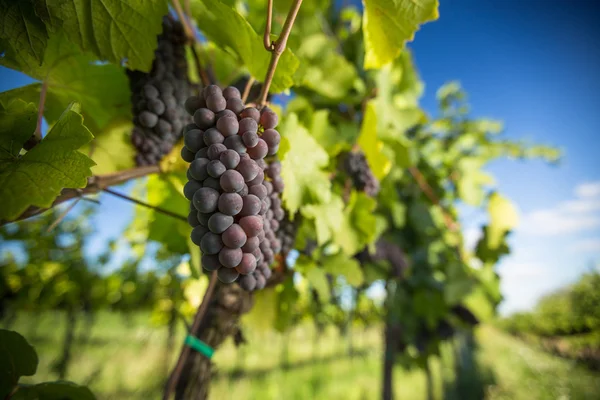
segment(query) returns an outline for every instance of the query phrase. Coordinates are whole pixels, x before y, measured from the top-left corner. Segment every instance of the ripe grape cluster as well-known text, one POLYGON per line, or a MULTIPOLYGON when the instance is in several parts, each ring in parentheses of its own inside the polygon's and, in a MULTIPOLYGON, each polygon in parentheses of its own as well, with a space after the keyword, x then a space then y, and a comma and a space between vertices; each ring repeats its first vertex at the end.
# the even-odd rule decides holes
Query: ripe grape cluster
POLYGON ((345 172, 349 175, 352 180, 353 184, 358 190, 363 191, 368 195, 372 197, 378 196, 379 188, 379 182, 373 174, 362 151, 350 152, 346 154, 343 160, 343 165, 345 172))
POLYGON ((185 112, 183 106, 186 99, 191 93, 191 85, 187 77, 187 64, 184 47, 186 39, 181 23, 169 17, 163 17, 163 32, 158 38, 158 46, 155 52, 155 58, 150 73, 144 73, 139 71, 127 70, 127 74, 129 78, 134 119, 134 127, 131 136, 131 140, 137 151, 135 161, 138 166, 157 164, 163 156, 169 152, 181 135, 183 126, 190 122, 190 118, 185 112))
POLYGON ((185 103, 185 108, 193 117, 193 122, 184 128, 184 146, 181 152, 182 159, 190 163, 188 171, 188 181, 184 187, 184 194, 191 202, 188 220, 193 229, 191 235, 192 241, 201 248, 203 269, 217 272, 218 279, 225 283, 237 281, 244 290, 251 291, 263 288, 271 274, 269 266, 280 247, 274 233, 277 227, 272 208, 277 204, 281 206, 280 198, 273 195, 274 181, 264 180, 268 166, 264 157, 275 155, 279 146, 280 134, 274 129, 279 121, 276 113, 267 107, 260 111, 253 107, 245 107, 238 89, 230 86, 222 90, 217 85, 209 85, 197 96, 190 96, 185 103))

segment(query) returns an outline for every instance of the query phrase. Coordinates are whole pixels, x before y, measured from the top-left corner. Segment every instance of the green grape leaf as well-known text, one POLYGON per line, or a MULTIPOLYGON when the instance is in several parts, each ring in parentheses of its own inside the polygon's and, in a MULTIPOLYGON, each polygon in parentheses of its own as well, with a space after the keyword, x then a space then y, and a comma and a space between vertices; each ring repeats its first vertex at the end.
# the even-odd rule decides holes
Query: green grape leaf
MULTIPOLYGON (((247 68, 252 77, 262 82, 270 63, 271 53, 264 49, 262 36, 258 35, 251 25, 237 10, 217 0, 203 0, 192 3, 192 13, 202 31, 208 39, 223 49, 232 52, 238 56, 247 68), (227 30, 223 26, 223 21, 227 21, 227 30)), ((281 92, 290 87, 294 84, 294 74, 299 65, 298 58, 287 48, 280 57, 270 90, 275 93, 281 92)))
POLYGON ((36 129, 37 115, 37 107, 32 103, 24 101, 20 99, 6 99, 0 94, 0 152, 13 157, 17 157, 23 145, 32 135, 36 129))
POLYGON ((328 256, 321 260, 321 264, 324 271, 335 276, 343 276, 349 284, 356 287, 361 285, 364 281, 363 273, 359 262, 341 251, 337 254, 332 256, 328 256))
POLYGON ((365 46, 365 52, 364 69, 377 69, 390 62, 399 56, 407 41, 412 41, 415 33, 421 24, 435 20, 439 17, 438 12, 438 0, 364 0, 363 25, 363 30, 365 46))
POLYGON ((187 244, 190 257, 189 267, 191 276, 195 279, 199 279, 201 276, 202 267, 200 250, 198 246, 192 242, 191 237, 187 237, 187 244))
POLYGON ((462 299, 470 293, 474 285, 474 281, 467 272, 464 265, 457 262, 449 262, 446 267, 446 281, 444 285, 444 299, 448 305, 455 305, 462 301, 462 299))
POLYGON ((505 233, 517 227, 519 222, 517 210, 510 200, 502 196, 496 192, 494 192, 489 196, 488 205, 488 213, 490 217, 490 220, 488 228, 488 246, 491 248, 496 248, 502 243, 505 233))
POLYGON ((463 157, 458 162, 457 168, 460 177, 456 183, 459 197, 466 203, 475 206, 479 206, 483 202, 485 194, 484 185, 488 185, 493 183, 493 178, 481 170, 485 162, 479 158, 473 157, 463 157))
POLYGON ((295 287, 293 276, 290 276, 280 285, 275 289, 277 296, 274 304, 277 309, 277 314, 275 322, 275 329, 280 332, 284 332, 292 326, 293 322, 295 309, 294 307, 299 297, 299 294, 295 287))
POLYGON ((154 52, 157 46, 157 37, 162 31, 162 19, 168 12, 168 5, 166 0, 147 0, 142 2, 115 0, 73 0, 68 2, 61 0, 35 0, 38 13, 52 33, 64 32, 67 38, 85 51, 95 54, 97 58, 119 64, 126 58, 128 68, 146 72, 150 71, 154 57, 154 52))
POLYGON ((27 0, 14 1, 8 0, 0 0, 0 53, 4 53, 2 58, 14 58, 20 54, 29 57, 36 64, 41 64, 44 58, 44 54, 48 39, 48 33, 46 27, 41 19, 35 14, 32 2, 27 0))
MULTIPOLYGON (((147 187, 149 203, 163 209, 177 214, 186 217, 189 210, 189 202, 183 195, 183 184, 187 181, 185 174, 177 173, 172 173, 167 175, 153 175, 149 177, 147 187)), ((190 236, 190 228, 186 220, 174 220, 173 217, 151 210, 149 217, 148 228, 148 239, 162 243, 168 250, 174 253, 184 254, 188 252, 187 238, 190 236)))
MULTIPOLYGON (((82 54, 65 40, 63 36, 51 38, 48 44, 46 59, 41 66, 20 63, 14 64, 3 63, 9 67, 17 69, 39 80, 46 80, 47 90, 44 111, 44 116, 50 125, 56 122, 68 104, 73 101, 79 102, 88 128, 95 134, 104 130, 112 123, 131 120, 130 94, 128 80, 122 67, 112 64, 97 65, 90 56, 82 54)), ((21 98, 26 101, 38 104, 43 83, 34 83, 0 94, 4 98, 21 98)), ((0 57, 0 64, 5 61, 0 57)))
POLYGON ((16 400, 95 400, 96 398, 92 392, 87 387, 78 385, 72 382, 66 381, 57 381, 55 382, 49 382, 28 386, 21 387, 13 397, 16 400))
POLYGON ((91 168, 95 163, 86 156, 76 150, 92 140, 93 136, 85 126, 77 104, 72 104, 65 111, 43 140, 30 151, 18 158, 10 157, 0 152, 0 196, 5 201, 0 211, 0 219, 12 220, 17 217, 30 206, 45 207, 50 207, 63 188, 81 188, 87 185, 87 177, 91 176, 91 168))
POLYGON ((357 72, 353 65, 337 51, 337 46, 336 41, 321 33, 317 33, 303 38, 300 46, 296 53, 301 60, 300 67, 296 73, 296 84, 300 86, 304 86, 325 97, 335 100, 342 100, 354 86, 355 82, 358 78, 357 72))
POLYGON ((368 163, 375 177, 380 180, 384 178, 390 171, 392 164, 390 160, 382 153, 383 146, 383 142, 378 140, 377 131, 377 116, 376 105, 373 101, 369 101, 367 104, 361 128, 360 135, 358 139, 358 143, 365 155, 368 163))
POLYGON ((327 152, 331 159, 343 151, 351 149, 359 134, 356 124, 341 122, 335 125, 329 123, 329 110, 322 109, 313 113, 311 119, 309 132, 316 140, 327 152))
POLYGON ((16 332, 8 330, 0 329, 0 398, 8 398, 9 394, 17 384, 21 376, 31 376, 35 374, 38 366, 38 357, 36 351, 27 341, 23 336, 16 332))
POLYGON ((352 191, 349 201, 344 210, 344 218, 334 237, 334 242, 340 246, 346 254, 354 254, 361 250, 364 246, 374 242, 376 238, 377 228, 377 217, 374 213, 377 205, 377 201, 361 192, 352 191))
POLYGON ((279 152, 282 168, 281 175, 286 185, 282 197, 287 210, 293 215, 303 204, 320 203, 328 203, 331 198, 331 183, 326 172, 321 170, 328 165, 329 159, 328 154, 308 132, 304 126, 300 125, 296 114, 290 114, 279 128, 282 135, 282 141, 279 152))
POLYGON ((329 303, 330 299, 330 294, 329 287, 326 275, 324 270, 318 267, 314 267, 309 269, 303 274, 305 277, 317 292, 320 300, 323 304, 329 303))
MULTIPOLYGON (((344 215, 344 204, 341 198, 334 194, 328 203, 314 204, 310 204, 303 206, 300 212, 306 218, 314 221, 317 240, 318 244, 321 245, 326 243, 334 237, 340 229, 345 220, 344 215)), ((342 234, 346 234, 349 232, 342 232, 342 234)))
POLYGON ((81 149, 85 153, 97 164, 91 169, 95 175, 111 173, 126 169, 135 167, 134 160, 135 154, 135 150, 131 143, 131 134, 132 126, 131 122, 124 121, 113 124, 95 136, 94 140, 88 145, 81 149))

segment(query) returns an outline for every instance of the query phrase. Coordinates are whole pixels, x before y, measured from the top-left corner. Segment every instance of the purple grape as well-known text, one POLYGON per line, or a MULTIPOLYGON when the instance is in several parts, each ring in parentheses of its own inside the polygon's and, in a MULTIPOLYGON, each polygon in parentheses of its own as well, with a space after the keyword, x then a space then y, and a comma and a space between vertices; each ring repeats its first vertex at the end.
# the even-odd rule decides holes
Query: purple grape
POLYGON ((226 138, 225 137, 224 145, 229 149, 235 150, 237 152, 241 154, 246 152, 247 150, 242 139, 239 135, 234 135, 226 138))
POLYGON ((207 158, 208 160, 208 149, 207 147, 203 147, 197 152, 195 158, 207 158))
POLYGON ((255 161, 249 158, 241 159, 236 169, 242 176, 245 182, 248 182, 256 178, 260 171, 260 170, 255 161))
POLYGON ((245 253, 250 253, 259 248, 259 240, 257 236, 248 238, 242 249, 245 253))
POLYGON ((259 139, 257 144, 253 148, 249 148, 247 151, 251 158, 255 160, 264 158, 267 155, 268 151, 268 147, 267 143, 263 140, 259 139))
POLYGON ((241 96, 240 92, 236 87, 232 86, 228 86, 222 91, 222 95, 228 100, 233 99, 241 99, 241 96))
POLYGON ((219 253, 219 260, 222 265, 226 268, 235 268, 241 262, 243 257, 243 251, 239 248, 233 248, 223 247, 219 253))
POLYGON ((201 263, 203 268, 208 271, 213 271, 218 270, 222 266, 219 261, 218 256, 219 255, 208 255, 204 254, 201 258, 201 263))
POLYGON ((218 120, 216 126, 218 130, 222 133, 222 135, 226 137, 238 134, 239 124, 237 118, 231 117, 223 117, 218 120))
POLYGON ((246 216, 257 215, 261 209, 261 200, 257 196, 249 194, 243 198, 243 205, 242 209, 238 215, 242 217, 246 216))
POLYGON ((256 108, 252 107, 247 107, 240 113, 240 117, 243 118, 251 118, 257 122, 258 123, 260 119, 260 113, 256 108))
POLYGON ((244 231, 241 226, 237 224, 233 224, 223 232, 221 238, 223 242, 227 247, 232 248, 240 248, 246 243, 247 237, 244 231))
POLYGON ((243 199, 239 194, 235 193, 224 193, 219 196, 218 202, 218 208, 220 212, 226 215, 234 216, 238 214, 241 210, 243 206, 243 199))
POLYGON ((244 179, 242 175, 238 171, 234 170, 226 170, 220 178, 220 183, 223 190, 230 193, 239 192, 244 186, 244 179))
POLYGON ((251 274, 256 268, 256 259, 253 255, 248 253, 244 253, 241 262, 236 267, 236 269, 240 274, 245 275, 251 274))
POLYGON ((149 111, 143 111, 138 115, 138 119, 141 126, 148 128, 152 128, 156 126, 158 122, 158 116, 155 114, 149 111))
POLYGON ((218 130, 214 128, 210 128, 204 132, 203 139, 206 146, 210 146, 214 144, 219 144, 223 143, 224 139, 225 139, 222 133, 218 130))
POLYGON ((220 154, 220 160, 227 169, 233 169, 237 167, 240 161, 240 157, 238 153, 234 150, 229 149, 220 154))
POLYGON ((197 190, 198 191, 202 187, 201 183, 197 181, 188 181, 184 186, 183 190, 184 194, 184 195, 188 200, 192 200, 193 197, 197 190))
POLYGON ((209 85, 204 88, 202 94, 204 99, 208 98, 208 96, 213 95, 218 95, 222 96, 224 94, 219 86, 212 84, 214 85, 209 85))
POLYGON ((224 97, 222 95, 218 94, 212 94, 207 97, 206 98, 206 102, 208 109, 209 109, 215 113, 222 111, 226 108, 226 101, 224 97))
POLYGON ((200 108, 205 107, 205 104, 204 99, 198 96, 191 96, 186 99, 184 106, 186 110, 189 114, 193 116, 196 110, 200 108))
POLYGON ((184 143, 185 147, 189 149, 190 151, 195 153, 205 146, 203 139, 204 132, 198 129, 192 129, 184 134, 184 143))
POLYGON ((244 104, 242 100, 238 98, 231 98, 226 100, 226 108, 230 110, 236 114, 238 114, 244 110, 244 104))
POLYGON ((255 147, 258 143, 259 141, 259 137, 257 133, 251 131, 247 131, 242 134, 242 140, 244 144, 247 148, 251 148, 255 147))
POLYGON ((223 246, 220 235, 211 232, 207 232, 203 237, 200 244, 200 248, 203 253, 207 255, 211 255, 219 253, 223 246))
POLYGON ((225 166, 221 161, 217 160, 212 160, 207 164, 206 168, 207 174, 214 178, 218 178, 227 170, 225 166))
POLYGON ((215 114, 210 110, 206 108, 200 108, 194 113, 193 118, 195 124, 201 129, 205 130, 209 128, 214 125, 215 121, 215 114))
POLYGON ((210 160, 214 160, 219 159, 221 153, 227 150, 227 148, 222 144, 214 144, 210 146, 209 146, 207 151, 208 159, 210 160))
POLYGON ((208 221, 208 229, 212 232, 218 234, 222 233, 226 230, 233 224, 234 220, 232 216, 226 215, 219 212, 212 214, 208 221))
POLYGON ((182 159, 188 163, 193 161, 195 156, 195 153, 194 153, 187 148, 186 147, 182 147, 181 154, 182 159))
POLYGON ((203 187, 198 190, 195 193, 192 200, 194 205, 197 210, 203 213, 208 213, 212 212, 216 210, 219 199, 219 192, 211 188, 203 187))
POLYGON ((199 225, 200 224, 197 218, 197 210, 196 212, 195 209, 189 212, 187 219, 190 226, 195 227, 199 225))
POLYGON ((195 180, 202 181, 208 177, 207 168, 208 163, 209 165, 209 160, 204 158, 197 158, 190 163, 189 170, 190 174, 195 180))
POLYGON ((220 281, 224 283, 233 283, 239 277, 239 273, 234 269, 226 268, 220 268, 217 272, 217 276, 220 281))
POLYGON ((212 213, 203 213, 198 211, 197 214, 197 218, 199 222, 202 226, 208 227, 208 221, 212 215, 212 213))
POLYGON ((191 239, 193 243, 199 246, 201 242, 202 239, 207 232, 208 234, 208 229, 202 225, 198 225, 192 229, 191 235, 191 239))
POLYGON ((258 216, 247 216, 243 217, 239 220, 239 224, 242 228, 248 237, 254 237, 260 234, 263 230, 263 219, 258 216))
POLYGON ((204 187, 208 187, 213 189, 221 193, 222 190, 219 181, 219 179, 215 178, 209 176, 209 177, 204 180, 203 185, 204 187))
POLYGON ((239 122, 239 132, 242 133, 249 131, 256 133, 258 132, 258 123, 252 118, 245 117, 247 118, 242 118, 239 122))
POLYGON ((252 276, 254 275, 245 275, 247 276, 242 276, 240 279, 239 284, 242 289, 246 291, 251 292, 255 289, 256 285, 256 279, 252 276))
POLYGON ((255 178, 248 182, 247 183, 249 187, 251 186, 258 185, 262 184, 264 180, 264 174, 263 170, 259 169, 258 170, 259 172, 255 178))
POLYGON ((263 185, 256 185, 249 187, 249 194, 255 195, 256 196, 261 200, 267 197, 267 189, 265 186, 266 182, 265 181, 263 185))
POLYGON ((261 111, 260 120, 260 124, 266 129, 272 129, 276 127, 278 123, 278 117, 276 113, 274 111, 267 107, 266 107, 261 111))
POLYGON ((266 280, 264 276, 262 275, 258 275, 254 278, 256 278, 256 283, 255 290, 262 290, 266 285, 266 280))

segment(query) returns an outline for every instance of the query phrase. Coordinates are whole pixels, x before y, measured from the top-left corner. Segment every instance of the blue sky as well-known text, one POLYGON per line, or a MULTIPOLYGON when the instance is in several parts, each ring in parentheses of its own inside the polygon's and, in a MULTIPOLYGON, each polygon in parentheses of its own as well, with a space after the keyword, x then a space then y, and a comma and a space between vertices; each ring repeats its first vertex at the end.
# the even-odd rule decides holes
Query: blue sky
MULTIPOLYGON (((597 41, 600 37, 600 5, 597 1, 569 0, 442 0, 439 20, 422 27, 410 45, 426 89, 422 104, 428 112, 435 113, 435 90, 449 80, 459 80, 469 94, 473 115, 491 117, 505 121, 506 136, 516 139, 526 138, 536 142, 555 145, 564 149, 565 157, 560 167, 552 167, 540 162, 497 161, 488 168, 496 177, 499 190, 518 204, 522 223, 512 236, 513 253, 502 261, 498 269, 503 279, 502 288, 506 301, 500 306, 504 313, 531 307, 541 295, 575 279, 590 268, 590 263, 600 261, 600 121, 600 48, 597 41)), ((102 195, 100 211, 94 218, 98 234, 89 246, 91 253, 101 250, 108 238, 118 237, 132 216, 133 206, 109 195, 102 195)), ((26 84, 31 80, 15 72, 0 68, 0 92, 26 84)), ((463 223, 468 243, 475 243, 482 220, 478 214, 467 213, 463 223)))

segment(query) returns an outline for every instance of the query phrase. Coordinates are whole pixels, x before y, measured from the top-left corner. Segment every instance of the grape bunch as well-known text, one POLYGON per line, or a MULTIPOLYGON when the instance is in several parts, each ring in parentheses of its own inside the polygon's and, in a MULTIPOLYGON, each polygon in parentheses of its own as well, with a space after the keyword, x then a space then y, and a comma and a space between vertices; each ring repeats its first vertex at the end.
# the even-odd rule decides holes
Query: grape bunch
POLYGON ((193 117, 193 121, 184 128, 184 146, 181 152, 182 158, 190 164, 187 174, 189 180, 184 187, 184 194, 191 202, 188 220, 192 227, 191 240, 201 248, 203 269, 217 272, 218 279, 226 284, 237 281, 244 290, 251 291, 263 288, 271 274, 269 266, 278 250, 272 233, 273 223, 269 217, 274 198, 270 195, 271 182, 265 181, 266 157, 277 153, 281 135, 275 130, 278 120, 276 113, 267 107, 260 111, 253 107, 245 107, 238 89, 230 86, 222 90, 217 85, 209 85, 197 96, 190 96, 185 102, 185 108, 193 117))
POLYGON ((343 167, 345 171, 350 177, 352 180, 353 184, 358 190, 363 191, 369 196, 376 197, 379 191, 379 182, 373 174, 362 151, 350 152, 346 154, 343 160, 343 167))
POLYGON ((271 208, 272 214, 267 214, 270 216, 271 224, 277 240, 275 241, 278 251, 285 256, 293 247, 297 228, 297 224, 289 220, 288 216, 285 212, 282 207, 281 195, 284 188, 283 180, 280 175, 281 173, 281 165, 280 161, 276 159, 269 164, 265 172, 270 181, 272 189, 268 187, 270 192, 272 208, 271 208))
POLYGON ((187 63, 185 55, 185 46, 186 38, 181 23, 169 17, 163 17, 163 32, 158 38, 158 46, 155 52, 155 58, 150 73, 144 73, 139 71, 127 70, 130 85, 134 126, 131 137, 131 141, 137 152, 135 159, 137 166, 157 164, 163 156, 169 152, 181 135, 182 129, 191 119, 185 112, 183 106, 185 101, 191 93, 192 88, 187 76, 187 63))

